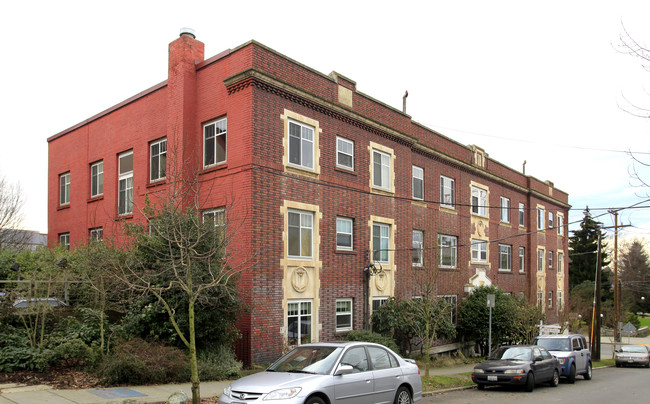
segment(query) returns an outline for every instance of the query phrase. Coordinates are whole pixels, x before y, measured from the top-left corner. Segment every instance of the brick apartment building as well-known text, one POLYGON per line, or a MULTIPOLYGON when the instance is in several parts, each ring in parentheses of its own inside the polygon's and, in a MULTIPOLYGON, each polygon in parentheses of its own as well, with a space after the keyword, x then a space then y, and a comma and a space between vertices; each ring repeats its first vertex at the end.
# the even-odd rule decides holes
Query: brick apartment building
POLYGON ((239 322, 243 337, 239 354, 246 363, 268 361, 278 356, 283 344, 334 339, 343 332, 362 328, 373 308, 380 306, 388 297, 411 298, 422 294, 422 273, 436 273, 436 293, 455 305, 476 286, 493 284, 514 295, 520 295, 544 308, 549 322, 559 321, 568 288, 567 193, 496 162, 480 147, 462 145, 412 120, 410 116, 357 91, 355 82, 335 72, 327 76, 253 41, 204 60, 204 45, 187 31, 169 45, 169 79, 79 124, 49 138, 49 244, 76 244, 119 235, 118 219, 143 220, 139 210, 147 195, 161 195, 169 184, 167 164, 181 164, 185 171, 198 173, 201 208, 206 219, 239 224, 231 245, 235 261, 255 263, 244 268, 239 288, 253 309, 239 322), (365 278, 370 262, 383 271, 365 278))

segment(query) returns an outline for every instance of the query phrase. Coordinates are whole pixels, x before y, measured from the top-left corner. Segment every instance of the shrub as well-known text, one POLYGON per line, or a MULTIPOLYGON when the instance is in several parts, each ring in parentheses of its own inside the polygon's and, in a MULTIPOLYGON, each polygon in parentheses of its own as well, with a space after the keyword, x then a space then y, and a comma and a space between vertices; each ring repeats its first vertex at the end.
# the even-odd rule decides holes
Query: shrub
POLYGON ((188 360, 183 351, 177 348, 154 342, 148 342, 137 338, 116 346, 111 355, 106 357, 103 363, 99 365, 97 373, 104 383, 111 384, 148 384, 167 383, 185 381, 188 360))
POLYGON ((28 347, 14 346, 9 345, 0 349, 0 372, 11 372, 19 370, 34 370, 40 372, 47 370, 49 368, 51 360, 54 354, 50 349, 41 349, 28 347))
POLYGON ((84 365, 93 358, 93 351, 84 341, 79 338, 72 338, 60 344, 53 348, 54 355, 53 360, 57 362, 60 365, 66 367, 74 367, 84 365))
POLYGON ((198 364, 199 376, 201 380, 217 380, 232 379, 241 377, 242 363, 237 360, 231 349, 224 345, 220 345, 216 350, 201 352, 198 358, 198 364))
POLYGON ((359 330, 357 331, 351 331, 345 336, 345 340, 350 341, 362 341, 382 344, 387 347, 396 352, 400 352, 394 340, 390 337, 384 336, 380 334, 365 330, 359 330))

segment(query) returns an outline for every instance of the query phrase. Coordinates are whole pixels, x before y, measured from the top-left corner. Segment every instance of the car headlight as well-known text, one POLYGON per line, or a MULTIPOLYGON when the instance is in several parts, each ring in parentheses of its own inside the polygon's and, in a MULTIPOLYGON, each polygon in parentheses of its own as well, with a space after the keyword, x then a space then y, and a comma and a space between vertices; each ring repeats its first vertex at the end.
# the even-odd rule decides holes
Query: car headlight
POLYGON ((231 385, 229 385, 224 389, 223 394, 228 397, 231 397, 231 392, 232 390, 231 385))
POLYGON ((474 371, 474 373, 484 373, 484 370, 479 368, 475 368, 474 371))
POLYGON ((508 374, 523 374, 524 372, 524 370, 522 369, 508 369, 503 373, 508 374))
POLYGON ((276 400, 287 399, 292 398, 298 395, 301 390, 298 386, 293 388, 288 388, 276 390, 269 393, 263 400, 276 400))

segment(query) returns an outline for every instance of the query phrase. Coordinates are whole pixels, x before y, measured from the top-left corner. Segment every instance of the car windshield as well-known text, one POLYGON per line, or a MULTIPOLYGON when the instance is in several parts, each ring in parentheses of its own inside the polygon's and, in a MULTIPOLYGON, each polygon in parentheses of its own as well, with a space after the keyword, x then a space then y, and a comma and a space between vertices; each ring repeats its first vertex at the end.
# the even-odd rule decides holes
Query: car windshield
POLYGON ((534 344, 545 348, 550 351, 571 351, 569 340, 565 338, 540 338, 535 340, 534 344))
POLYGON ((501 347, 493 354, 492 359, 504 359, 525 360, 530 361, 532 357, 530 348, 514 347, 501 347))
POLYGON ((621 352, 636 353, 648 353, 648 351, 645 347, 641 346, 621 346, 621 352))
POLYGON ((320 346, 299 346, 286 354, 274 363, 267 369, 268 371, 306 373, 323 374, 328 374, 332 368, 342 350, 342 347, 320 346))

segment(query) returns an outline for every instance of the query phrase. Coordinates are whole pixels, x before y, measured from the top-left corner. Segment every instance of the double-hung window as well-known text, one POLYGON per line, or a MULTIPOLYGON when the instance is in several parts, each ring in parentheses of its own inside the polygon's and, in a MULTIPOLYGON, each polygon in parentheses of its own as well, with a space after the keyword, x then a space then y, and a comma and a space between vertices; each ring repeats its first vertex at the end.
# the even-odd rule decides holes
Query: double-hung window
POLYGON ((501 207, 500 205, 501 217, 501 222, 508 223, 510 223, 510 199, 505 197, 500 197, 501 207))
POLYGON ((557 269, 558 273, 563 273, 563 268, 564 260, 563 255, 565 255, 561 252, 558 252, 557 257, 557 269))
POLYGON ((381 223, 373 223, 373 261, 381 263, 389 263, 389 257, 390 225, 381 223))
POLYGON ((294 210, 290 210, 288 213, 288 256, 294 258, 305 258, 312 259, 313 224, 313 218, 314 216, 312 212, 294 210))
POLYGON ((59 179, 60 185, 60 205, 68 205, 70 202, 70 194, 71 176, 70 172, 66 172, 68 173, 61 174, 59 179))
POLYGON ((548 307, 551 308, 553 307, 553 291, 549 291, 548 294, 548 307))
POLYGON ((103 239, 103 228, 101 227, 96 227, 98 228, 93 228, 89 230, 90 235, 89 240, 90 238, 90 242, 101 242, 103 239))
POLYGON ((440 259, 439 266, 447 268, 456 268, 457 264, 457 237, 455 236, 444 235, 440 234, 438 237, 439 253, 440 259))
POLYGON ((424 172, 422 168, 417 166, 412 166, 412 195, 413 199, 418 200, 424 200, 424 172))
POLYGON ((558 290, 557 293, 557 306, 560 311, 563 309, 563 292, 562 290, 558 290))
POLYGON ((538 207, 537 210, 537 229, 539 230, 543 230, 544 228, 544 209, 540 207, 538 207))
POLYGON ((166 159, 167 149, 167 142, 166 138, 161 140, 157 141, 150 144, 150 180, 151 182, 160 180, 166 178, 166 165, 167 157, 166 159))
POLYGON ((440 180, 440 198, 441 206, 448 208, 453 209, 455 204, 455 180, 441 175, 440 180))
POLYGON ((553 251, 548 251, 548 268, 551 269, 553 268, 553 261, 554 259, 553 254, 554 256, 553 251))
POLYGON ((225 236, 226 222, 226 213, 225 208, 221 207, 204 211, 202 215, 203 222, 213 224, 218 235, 222 238, 225 236))
POLYGON ((311 341, 312 329, 312 300, 304 300, 294 301, 290 300, 287 304, 287 341, 289 345, 298 345, 313 342, 311 341))
POLYGON ((457 295, 442 295, 436 297, 443 300, 444 306, 443 310, 449 313, 450 317, 451 324, 455 324, 457 316, 457 295))
POLYGON ((70 243, 70 233, 62 233, 60 234, 59 235, 59 244, 66 249, 69 249, 70 243))
POLYGON ((337 166, 346 169, 350 170, 354 170, 354 143, 347 139, 341 137, 337 137, 337 163, 336 161, 337 166))
POLYGON ((557 234, 561 236, 565 235, 564 234, 564 219, 563 215, 558 214, 557 219, 557 234))
POLYGON ((473 262, 487 262, 487 242, 482 240, 478 240, 472 239, 472 244, 471 257, 473 262))
POLYGON ((314 170, 314 129, 313 127, 297 121, 289 120, 289 164, 308 170, 314 170))
POLYGON ((519 203, 519 210, 518 208, 519 216, 519 225, 520 227, 524 227, 525 225, 525 207, 524 203, 519 203))
POLYGON ((349 218, 341 217, 337 217, 336 226, 336 245, 338 250, 353 250, 353 220, 349 218))
POLYGON ((551 229, 554 227, 554 222, 553 213, 549 211, 548 214, 548 228, 551 229))
POLYGON ((227 130, 227 118, 223 118, 203 125, 204 146, 204 167, 208 167, 226 162, 227 130))
POLYGON ((391 191, 391 171, 390 164, 391 156, 388 154, 377 150, 373 150, 373 186, 381 189, 391 191))
POLYGON ((506 271, 511 271, 512 251, 512 246, 508 245, 500 244, 499 247, 499 270, 506 271))
POLYGON ((372 310, 373 312, 377 310, 387 303, 388 301, 388 297, 373 297, 372 302, 372 310))
POLYGON ((133 211, 133 152, 129 151, 119 155, 118 162, 118 215, 124 215, 131 214, 133 211))
POLYGON ((336 331, 345 331, 352 330, 352 299, 336 299, 336 331))
POLYGON ((97 197, 103 195, 103 161, 99 161, 91 165, 91 198, 97 197))
POLYGON ((423 232, 419 230, 413 230, 412 235, 412 266, 423 266, 423 232))
POLYGON ((537 269, 539 273, 544 272, 544 250, 542 249, 538 249, 538 258, 537 263, 538 268, 537 269))
POLYGON ((525 247, 519 247, 519 272, 523 273, 524 271, 525 273, 525 247))
POLYGON ((472 213, 481 216, 487 216, 487 190, 473 186, 472 185, 471 192, 472 213))

